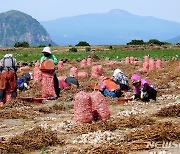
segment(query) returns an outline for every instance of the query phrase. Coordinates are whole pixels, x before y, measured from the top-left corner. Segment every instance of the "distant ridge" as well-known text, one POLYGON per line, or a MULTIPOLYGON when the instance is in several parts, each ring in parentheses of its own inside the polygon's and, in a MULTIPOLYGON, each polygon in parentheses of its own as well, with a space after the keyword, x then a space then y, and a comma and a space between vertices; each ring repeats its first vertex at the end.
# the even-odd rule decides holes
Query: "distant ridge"
POLYGON ((60 18, 55 20, 48 21, 44 21, 40 22, 46 29, 50 35, 53 40, 59 45, 66 45, 70 44, 72 45, 76 44, 80 41, 86 41, 92 45, 115 44, 125 44, 133 39, 141 39, 147 41, 150 39, 157 39, 161 41, 164 41, 174 37, 180 34, 180 23, 170 21, 148 16, 148 17, 135 15, 123 10, 118 9, 114 9, 106 13, 99 13, 79 15, 77 16, 60 18))
POLYGON ((43 27, 37 20, 31 17, 31 16, 19 11, 13 10, 3 13, 0 14, 0 47, 11 47, 17 42, 22 42, 26 41, 27 42, 32 46, 43 45, 54 44, 51 40, 49 35, 45 29, 43 27))
POLYGON ((177 36, 168 40, 165 40, 168 42, 174 44, 180 43, 180 35, 177 36))

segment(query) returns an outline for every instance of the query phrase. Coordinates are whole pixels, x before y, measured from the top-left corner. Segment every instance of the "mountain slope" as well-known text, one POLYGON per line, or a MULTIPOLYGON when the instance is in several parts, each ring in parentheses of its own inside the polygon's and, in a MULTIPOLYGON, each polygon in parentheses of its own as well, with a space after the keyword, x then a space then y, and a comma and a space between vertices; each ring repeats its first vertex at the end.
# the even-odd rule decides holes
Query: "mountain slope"
POLYGON ((145 17, 132 14, 121 10, 118 9, 114 10, 109 11, 111 12, 106 13, 88 14, 71 17, 61 18, 54 20, 50 21, 46 21, 40 22, 46 29, 50 35, 53 40, 60 45, 75 44, 79 41, 87 41, 91 44, 123 44, 128 42, 134 39, 142 39, 146 41, 150 39, 158 39, 162 41, 177 36, 178 32, 180 35, 180 23, 164 20, 152 17, 145 17))
POLYGON ((34 19, 30 16, 26 14, 15 10, 13 10, 3 13, 0 14, 0 47, 12 46, 17 42, 24 42, 24 41, 28 42, 31 46, 42 45, 53 44, 53 43, 50 38, 48 33, 38 21, 34 19))
POLYGON ((180 43, 180 35, 177 36, 166 41, 169 42, 173 44, 180 43))

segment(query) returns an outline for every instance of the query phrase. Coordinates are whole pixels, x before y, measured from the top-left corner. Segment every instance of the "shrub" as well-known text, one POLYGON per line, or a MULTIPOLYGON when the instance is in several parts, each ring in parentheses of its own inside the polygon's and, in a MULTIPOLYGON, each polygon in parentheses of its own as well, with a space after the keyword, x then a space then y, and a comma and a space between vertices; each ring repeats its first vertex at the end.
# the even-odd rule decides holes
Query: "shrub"
POLYGON ((109 48, 111 51, 113 49, 112 45, 110 45, 109 48))
POLYGON ((14 47, 18 47, 16 48, 20 47, 24 47, 29 48, 29 43, 27 42, 18 42, 14 44, 14 47))
POLYGON ((86 52, 90 52, 91 51, 91 47, 86 47, 85 50, 86 52))
POLYGON ((77 52, 77 48, 73 47, 69 49, 69 52, 77 52))
POLYGON ((128 45, 144 45, 146 43, 142 40, 133 40, 130 42, 126 44, 128 45))

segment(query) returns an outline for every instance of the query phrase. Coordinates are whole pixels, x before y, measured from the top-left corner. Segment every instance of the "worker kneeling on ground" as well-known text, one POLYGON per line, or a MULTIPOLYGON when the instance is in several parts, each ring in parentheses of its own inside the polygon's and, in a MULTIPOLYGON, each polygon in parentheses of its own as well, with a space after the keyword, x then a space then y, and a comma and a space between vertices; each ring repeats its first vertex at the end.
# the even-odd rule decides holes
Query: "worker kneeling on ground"
POLYGON ((72 73, 70 73, 65 80, 60 80, 59 83, 61 89, 70 89, 74 87, 74 88, 78 88, 79 87, 79 83, 77 79, 76 79, 72 73))
POLYGON ((135 99, 136 98, 140 98, 142 101, 147 102, 151 99, 155 100, 156 102, 156 98, 157 92, 153 85, 148 81, 144 79, 139 77, 137 74, 133 74, 131 78, 132 83, 134 87, 134 94, 131 98, 135 99))
POLYGON ((100 91, 101 91, 104 96, 117 97, 121 97, 122 93, 119 87, 114 81, 107 77, 101 76, 99 79, 98 87, 100 91))
POLYGON ((130 89, 129 86, 128 79, 126 75, 119 69, 115 69, 115 71, 114 71, 112 80, 119 86, 120 90, 127 91, 130 89))
POLYGON ((30 80, 33 79, 31 71, 30 73, 27 73, 23 76, 19 78, 18 78, 17 82, 17 86, 18 90, 22 91, 26 91, 30 88, 29 83, 30 80))

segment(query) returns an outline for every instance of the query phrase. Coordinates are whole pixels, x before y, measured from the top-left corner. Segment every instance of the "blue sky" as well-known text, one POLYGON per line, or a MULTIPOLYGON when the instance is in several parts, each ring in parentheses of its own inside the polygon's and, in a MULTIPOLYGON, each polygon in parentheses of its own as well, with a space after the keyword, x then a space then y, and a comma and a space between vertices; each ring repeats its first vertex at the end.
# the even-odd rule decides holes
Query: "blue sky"
POLYGON ((27 0, 0 0, 0 13, 8 11, 13 9, 14 10, 18 10, 28 14, 39 21, 44 21, 56 19, 62 17, 74 16, 82 14, 93 13, 102 13, 107 12, 113 9, 118 9, 125 10, 129 12, 137 15, 146 16, 151 16, 178 22, 180 23, 180 0, 27 0))

